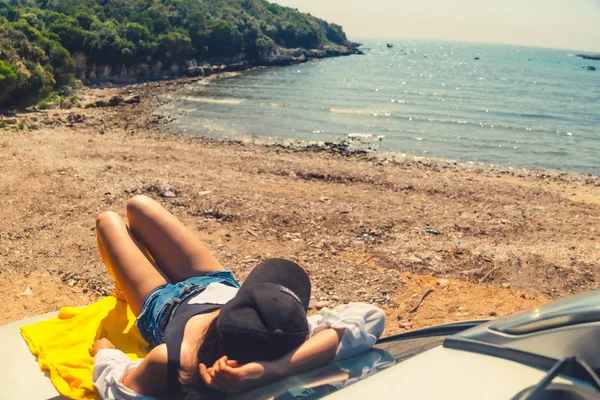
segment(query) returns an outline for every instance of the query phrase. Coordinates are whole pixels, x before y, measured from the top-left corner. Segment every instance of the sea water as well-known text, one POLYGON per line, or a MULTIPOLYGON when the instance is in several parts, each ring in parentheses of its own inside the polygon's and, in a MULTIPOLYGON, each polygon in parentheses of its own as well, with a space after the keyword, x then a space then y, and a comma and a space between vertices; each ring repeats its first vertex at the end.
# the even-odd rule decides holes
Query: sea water
POLYGON ((376 141, 380 151, 391 151, 411 155, 500 164, 515 167, 546 168, 600 174, 600 62, 575 58, 576 51, 484 44, 400 41, 384 42, 364 41, 364 55, 319 60, 297 65, 256 69, 231 78, 218 80, 208 85, 200 85, 182 94, 163 109, 180 112, 180 116, 171 125, 172 129, 188 134, 231 138, 250 136, 302 139, 308 141, 330 141, 369 136, 376 141), (597 67, 597 71, 588 70, 589 65, 597 67))

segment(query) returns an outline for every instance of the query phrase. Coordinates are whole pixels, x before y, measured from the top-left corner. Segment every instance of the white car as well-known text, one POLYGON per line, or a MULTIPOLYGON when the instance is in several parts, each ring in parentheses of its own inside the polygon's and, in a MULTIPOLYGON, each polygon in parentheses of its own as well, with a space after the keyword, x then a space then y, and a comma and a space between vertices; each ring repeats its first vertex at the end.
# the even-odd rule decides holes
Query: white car
MULTIPOLYGON (((232 397, 238 399, 352 399, 526 399, 600 399, 600 382, 596 374, 600 371, 600 291, 559 301, 531 310, 493 320, 470 321, 437 326, 408 332, 381 339, 373 349, 361 355, 305 373, 292 376, 275 383, 232 397)), ((0 370, 0 399, 57 399, 61 398, 37 365, 20 336, 18 326, 36 321, 30 319, 0 327, 0 354, 4 355, 0 370)), ((206 398, 221 398, 220 393, 207 394, 206 398)), ((51 314, 35 318, 39 320, 51 316, 51 314)))

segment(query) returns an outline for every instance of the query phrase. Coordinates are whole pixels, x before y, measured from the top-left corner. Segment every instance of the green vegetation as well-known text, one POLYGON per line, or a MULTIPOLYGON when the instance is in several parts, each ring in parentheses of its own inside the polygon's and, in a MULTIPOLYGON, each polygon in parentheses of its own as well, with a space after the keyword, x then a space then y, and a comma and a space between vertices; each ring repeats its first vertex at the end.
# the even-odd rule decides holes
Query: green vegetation
POLYGON ((266 56, 278 47, 314 49, 330 44, 347 45, 347 39, 341 27, 291 9, 260 0, 0 0, 0 107, 35 104, 55 91, 72 83, 77 73, 85 72, 90 66, 106 66, 116 71, 143 64, 154 65, 159 61, 165 66, 195 60, 201 62, 215 60, 254 60, 266 56))

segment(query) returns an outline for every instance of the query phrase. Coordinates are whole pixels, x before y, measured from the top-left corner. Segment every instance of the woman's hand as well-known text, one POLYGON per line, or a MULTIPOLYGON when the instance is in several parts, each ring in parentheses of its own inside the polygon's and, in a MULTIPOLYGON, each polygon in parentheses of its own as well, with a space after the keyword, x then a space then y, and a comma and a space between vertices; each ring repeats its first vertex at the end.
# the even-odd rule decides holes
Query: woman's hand
POLYGON ((93 345, 89 349, 89 353, 93 356, 95 356, 99 350, 104 349, 116 349, 116 348, 109 339, 103 338, 95 341, 93 345))
POLYGON ((239 366, 237 361, 229 360, 227 356, 224 356, 216 361, 212 367, 208 368, 203 364, 199 365, 200 374, 207 387, 229 394, 238 393, 249 389, 262 383, 265 378, 269 379, 270 375, 274 374, 268 362, 253 362, 239 366))
POLYGON ((343 330, 327 328, 311 337, 299 347, 281 358, 267 362, 253 362, 239 366, 237 362, 229 359, 225 356, 216 361, 212 367, 208 368, 203 364, 199 364, 200 375, 207 387, 231 394, 240 392, 292 374, 314 369, 330 363, 334 358, 343 334, 343 330))

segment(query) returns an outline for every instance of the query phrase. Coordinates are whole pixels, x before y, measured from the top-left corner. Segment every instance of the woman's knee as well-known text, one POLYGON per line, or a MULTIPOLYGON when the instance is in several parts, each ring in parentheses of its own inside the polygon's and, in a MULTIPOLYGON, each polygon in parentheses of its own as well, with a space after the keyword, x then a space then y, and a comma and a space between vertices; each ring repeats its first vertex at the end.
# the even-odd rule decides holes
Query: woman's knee
POLYGON ((110 228, 115 226, 123 222, 122 218, 114 211, 107 211, 98 215, 96 219, 96 230, 99 235, 106 233, 110 228))
POLYGON ((146 212, 153 207, 154 207, 158 204, 154 200, 149 197, 142 195, 136 195, 127 202, 127 214, 130 219, 132 215, 141 214, 146 212))

